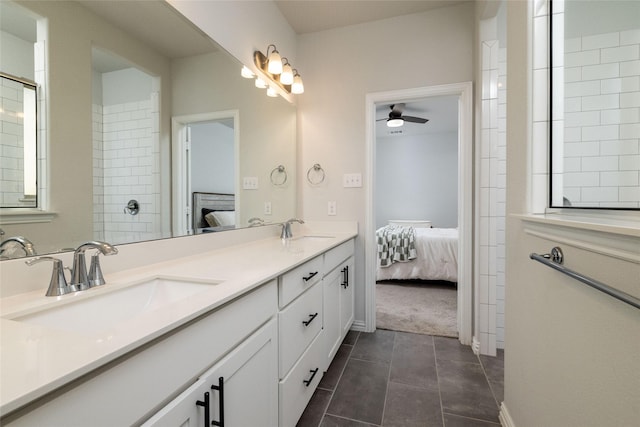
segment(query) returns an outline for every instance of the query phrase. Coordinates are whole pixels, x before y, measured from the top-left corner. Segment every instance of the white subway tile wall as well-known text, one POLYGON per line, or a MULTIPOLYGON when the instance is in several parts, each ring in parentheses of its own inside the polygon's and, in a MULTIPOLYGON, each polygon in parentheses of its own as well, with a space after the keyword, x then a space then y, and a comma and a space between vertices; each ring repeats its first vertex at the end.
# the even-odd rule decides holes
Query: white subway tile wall
POLYGON ((116 243, 124 243, 160 238, 159 147, 159 131, 154 116, 158 110, 158 97, 152 96, 151 100, 106 106, 94 105, 94 238, 116 243), (124 210, 130 200, 137 200, 140 207, 139 213, 133 216, 124 210))
POLYGON ((506 49, 500 47, 498 40, 487 40, 482 42, 482 98, 480 156, 479 229, 479 286, 478 307, 480 352, 484 354, 492 354, 496 348, 504 348, 504 337, 505 235, 506 165, 506 49))
POLYGON ((1 169, 0 180, 0 202, 2 207, 18 207, 22 205, 21 201, 24 197, 24 153, 23 142, 24 128, 21 113, 24 109, 23 96, 23 84, 3 77, 0 84, 0 127, 0 165, 1 169))
MULTIPOLYGON (((573 206, 595 205, 600 206, 604 203, 616 207, 640 207, 640 85, 640 29, 574 38, 565 40, 566 59, 564 64, 570 67, 565 69, 564 101, 565 105, 564 126, 564 196, 570 200, 573 206)), ((546 85, 541 79, 534 84, 546 85)))

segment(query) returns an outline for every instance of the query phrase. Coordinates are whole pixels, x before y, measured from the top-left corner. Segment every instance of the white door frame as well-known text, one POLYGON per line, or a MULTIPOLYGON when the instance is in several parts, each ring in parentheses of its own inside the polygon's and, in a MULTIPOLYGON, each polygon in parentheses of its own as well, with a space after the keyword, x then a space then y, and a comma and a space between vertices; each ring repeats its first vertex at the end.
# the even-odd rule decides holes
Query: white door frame
MULTIPOLYGON (((191 205, 190 196, 190 180, 186 173, 186 164, 189 160, 186 155, 185 136, 189 124, 201 122, 206 122, 232 118, 234 122, 234 164, 235 171, 234 182, 238 185, 240 176, 239 159, 240 155, 239 148, 239 110, 226 110, 224 111, 202 113, 172 117, 172 137, 171 141, 172 151, 172 227, 173 235, 185 235, 191 227, 185 216, 185 207, 191 205)), ((235 210, 237 215, 239 211, 240 201, 240 192, 235 190, 235 210)))
POLYGON ((458 83, 394 91, 371 93, 366 95, 366 139, 368 180, 370 184, 367 189, 367 205, 365 225, 365 331, 374 332, 376 323, 375 278, 377 262, 377 250, 374 219, 375 205, 374 195, 375 181, 376 103, 409 102, 428 97, 453 95, 459 97, 458 114, 458 214, 459 244, 457 304, 458 308, 457 317, 459 340, 462 344, 472 345, 473 303, 473 276, 472 272, 473 252, 473 130, 473 87, 471 82, 458 83))

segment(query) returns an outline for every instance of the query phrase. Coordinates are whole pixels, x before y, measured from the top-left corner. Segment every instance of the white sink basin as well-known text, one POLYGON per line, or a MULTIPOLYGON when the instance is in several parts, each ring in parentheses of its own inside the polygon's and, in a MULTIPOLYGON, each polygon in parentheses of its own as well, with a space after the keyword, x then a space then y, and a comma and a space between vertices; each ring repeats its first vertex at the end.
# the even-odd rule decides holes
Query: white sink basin
POLYGON ((109 292, 98 293, 91 295, 92 290, 84 291, 76 294, 79 300, 11 319, 15 321, 39 325, 54 329, 65 330, 80 333, 96 333, 126 322, 151 311, 168 306, 196 294, 209 290, 220 281, 208 281, 198 282, 162 277, 155 278, 109 292))

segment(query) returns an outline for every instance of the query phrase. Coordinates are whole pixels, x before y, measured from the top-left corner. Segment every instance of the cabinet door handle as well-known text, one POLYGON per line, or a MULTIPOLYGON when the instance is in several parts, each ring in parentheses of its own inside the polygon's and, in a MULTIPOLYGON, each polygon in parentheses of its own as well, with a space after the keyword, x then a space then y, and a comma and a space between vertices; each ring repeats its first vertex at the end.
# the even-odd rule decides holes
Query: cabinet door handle
POLYGON ((203 401, 199 400, 196 401, 196 405, 199 406, 203 406, 204 408, 205 415, 204 420, 204 425, 205 427, 209 427, 210 423, 210 396, 209 392, 205 392, 204 395, 204 399, 203 401))
POLYGON ((308 380, 303 380, 303 382, 307 388, 310 385, 313 380, 319 369, 320 368, 317 368, 313 370, 310 370, 311 375, 312 374, 308 380))
POLYGON ((309 319, 305 321, 302 321, 302 322, 305 326, 309 326, 310 323, 318 316, 318 312, 315 313, 309 316, 309 319))
POLYGON ((340 271, 343 273, 343 281, 341 285, 346 289, 349 285, 349 268, 350 267, 346 266, 340 271))
POLYGON ((219 414, 220 418, 219 421, 211 421, 211 425, 215 426, 224 427, 224 377, 219 377, 218 381, 218 385, 211 385, 211 389, 219 392, 219 414))
POLYGON ((313 278, 314 277, 318 274, 317 270, 316 272, 313 272, 308 275, 310 276, 304 277, 303 276, 303 280, 306 282, 313 278))

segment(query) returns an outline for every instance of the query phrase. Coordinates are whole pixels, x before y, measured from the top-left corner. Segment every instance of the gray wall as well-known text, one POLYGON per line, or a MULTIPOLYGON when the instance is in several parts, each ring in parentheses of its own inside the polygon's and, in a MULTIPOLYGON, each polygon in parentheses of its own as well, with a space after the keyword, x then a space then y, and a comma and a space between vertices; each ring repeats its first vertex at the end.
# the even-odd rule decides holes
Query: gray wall
POLYGON ((376 144, 376 227, 384 227, 389 219, 420 220, 431 220, 433 227, 444 228, 457 227, 457 209, 458 161, 457 132, 436 134, 377 138, 376 144))

